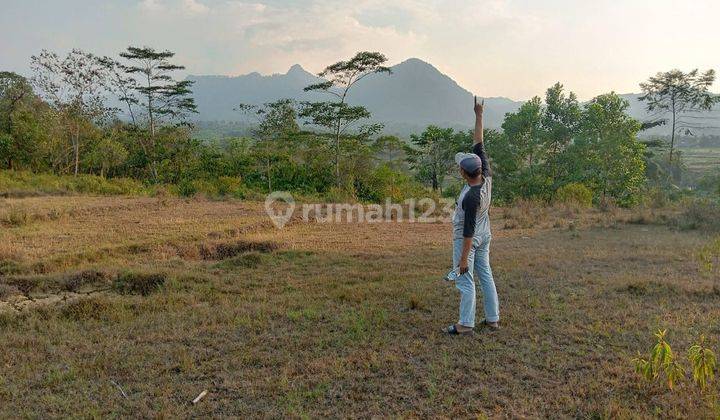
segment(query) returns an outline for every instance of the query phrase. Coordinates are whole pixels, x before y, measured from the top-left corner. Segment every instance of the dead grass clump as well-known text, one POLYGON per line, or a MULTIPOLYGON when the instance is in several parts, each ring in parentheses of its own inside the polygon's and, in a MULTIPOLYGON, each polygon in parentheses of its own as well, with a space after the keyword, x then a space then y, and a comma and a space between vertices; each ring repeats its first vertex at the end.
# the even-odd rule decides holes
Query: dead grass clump
POLYGON ((544 205, 536 201, 521 199, 522 200, 517 200, 513 206, 504 208, 503 215, 505 222, 504 229, 510 229, 521 228, 525 229, 533 227, 547 218, 547 211, 544 205))
POLYGON ((144 254, 145 253, 150 252, 150 248, 148 245, 142 244, 132 244, 125 247, 125 251, 129 254, 134 255, 144 254))
POLYGON ((425 309, 425 305, 423 304, 423 300, 418 296, 414 294, 410 296, 408 303, 408 309, 411 310, 421 310, 425 309))
POLYGON ((4 284, 0 284, 0 300, 7 300, 8 297, 20 294, 20 291, 15 287, 10 285, 4 284))
POLYGON ((9 277, 2 280, 4 284, 15 288, 25 295, 30 295, 30 293, 38 289, 43 282, 43 277, 39 276, 24 276, 20 277, 9 277))
POLYGON ((163 273, 148 273, 129 271, 119 274, 113 285, 113 289, 120 294, 138 294, 144 296, 146 296, 154 292, 164 285, 167 279, 167 275, 163 273))
POLYGON ((64 318, 76 321, 95 320, 101 320, 107 318, 108 313, 112 311, 114 306, 111 301, 106 298, 98 297, 94 297, 92 298, 83 298, 70 302, 63 306, 60 312, 63 318, 64 318))
POLYGON ((667 218, 664 214, 660 213, 652 208, 642 207, 637 209, 628 217, 626 221, 631 224, 648 225, 658 225, 667 223, 667 218))
POLYGON ((4 225, 12 227, 18 227, 27 225, 31 220, 31 216, 28 211, 24 207, 16 206, 10 206, 3 216, 0 220, 4 225))
POLYGON ((219 260, 231 258, 244 253, 253 252, 267 253, 278 249, 278 245, 276 243, 267 241, 256 242, 246 241, 235 241, 237 242, 227 243, 203 244, 199 246, 199 252, 202 259, 209 260, 219 260))
POLYGON ((605 196, 601 198, 598 204, 598 209, 603 212, 610 213, 616 213, 619 209, 618 205, 612 197, 605 196))
POLYGON ((111 273, 105 271, 93 270, 85 270, 79 272, 66 275, 60 279, 61 285, 64 290, 72 292, 76 292, 85 285, 107 285, 111 283, 113 276, 111 273))
POLYGON ((6 275, 17 274, 21 272, 21 266, 18 262, 13 260, 5 259, 0 258, 0 275, 6 275))
POLYGON ((671 295, 676 296, 680 292, 677 286, 670 284, 661 283, 656 281, 640 281, 631 283, 619 290, 623 291, 635 296, 654 296, 671 295))
POLYGON ((175 250, 177 255, 181 258, 185 260, 197 260, 201 258, 201 254, 200 250, 201 247, 196 246, 192 244, 187 244, 185 245, 175 245, 175 250))

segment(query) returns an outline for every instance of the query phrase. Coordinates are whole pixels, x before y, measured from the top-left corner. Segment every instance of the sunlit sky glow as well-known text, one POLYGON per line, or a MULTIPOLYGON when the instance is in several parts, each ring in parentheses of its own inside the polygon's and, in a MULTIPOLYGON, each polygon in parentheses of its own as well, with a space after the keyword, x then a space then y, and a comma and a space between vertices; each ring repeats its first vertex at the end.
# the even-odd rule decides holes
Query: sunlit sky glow
MULTIPOLYGON (((0 69, 29 74, 29 57, 44 48, 61 52, 77 47, 102 55, 114 55, 129 45, 148 45, 177 52, 177 62, 187 66, 187 73, 237 75, 255 71, 265 74, 284 73, 295 62, 316 73, 326 65, 365 49, 385 52, 392 65, 414 56, 427 61, 474 93, 484 96, 503 96, 521 100, 540 93, 557 80, 584 99, 612 90, 622 93, 639 91, 637 84, 656 72, 672 69, 720 69, 720 3, 716 0, 679 1, 675 0, 592 0, 487 0, 469 1, 447 0, 272 0, 242 1, 218 0, 52 0, 0 0, 0 69)), ((712 90, 720 91, 720 82, 712 90)))

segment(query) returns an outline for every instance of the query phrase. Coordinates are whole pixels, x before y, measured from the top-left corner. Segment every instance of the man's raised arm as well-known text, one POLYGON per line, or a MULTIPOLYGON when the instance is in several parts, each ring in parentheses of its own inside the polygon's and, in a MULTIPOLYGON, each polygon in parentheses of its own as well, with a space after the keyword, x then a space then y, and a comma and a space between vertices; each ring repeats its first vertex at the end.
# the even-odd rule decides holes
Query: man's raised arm
POLYGON ((476 118, 475 121, 474 140, 474 144, 483 143, 483 120, 484 102, 484 98, 481 103, 478 103, 476 95, 474 98, 474 110, 476 118))

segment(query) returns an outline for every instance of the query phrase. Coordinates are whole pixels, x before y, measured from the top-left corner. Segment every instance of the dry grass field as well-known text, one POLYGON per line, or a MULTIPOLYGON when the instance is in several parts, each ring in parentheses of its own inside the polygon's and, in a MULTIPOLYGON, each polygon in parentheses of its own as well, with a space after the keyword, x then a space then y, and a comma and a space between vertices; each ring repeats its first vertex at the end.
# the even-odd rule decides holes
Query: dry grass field
POLYGON ((639 218, 620 212, 493 209, 494 236, 491 256, 501 303, 502 330, 465 337, 444 337, 439 329, 457 319, 458 292, 439 279, 450 266, 449 225, 443 223, 307 224, 294 221, 280 231, 269 222, 260 203, 147 198, 39 197, 0 201, 0 418, 17 417, 375 417, 614 417, 712 418, 719 416, 716 382, 703 394, 686 379, 671 392, 661 384, 646 384, 635 374, 631 358, 653 346, 653 331, 667 328, 669 341, 680 356, 703 333, 716 351, 720 350, 720 281, 701 272, 694 254, 710 239, 699 231, 677 231, 661 225, 624 223, 639 218), (205 389, 209 392, 197 405, 190 402, 205 389))

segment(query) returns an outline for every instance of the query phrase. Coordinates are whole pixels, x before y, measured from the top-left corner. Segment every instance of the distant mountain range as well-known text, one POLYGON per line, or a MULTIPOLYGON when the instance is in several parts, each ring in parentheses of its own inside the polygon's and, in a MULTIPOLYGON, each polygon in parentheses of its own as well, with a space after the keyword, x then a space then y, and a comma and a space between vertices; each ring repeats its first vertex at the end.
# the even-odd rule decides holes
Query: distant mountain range
MULTIPOLYGON (((353 88, 348 99, 350 103, 365 105, 372 112, 373 120, 386 124, 386 133, 402 135, 420 131, 429 124, 459 128, 469 128, 472 123, 471 107, 473 94, 428 63, 416 58, 411 58, 392 67, 392 75, 382 74, 372 75, 362 80, 353 88)), ((234 110, 239 103, 260 104, 283 98, 291 98, 299 101, 328 99, 327 94, 303 92, 303 88, 322 79, 295 64, 286 73, 264 76, 256 72, 236 77, 222 76, 187 76, 195 82, 193 89, 199 113, 195 119, 199 121, 241 121, 245 119, 240 113, 234 110)), ((523 103, 502 97, 485 98, 486 110, 486 127, 499 128, 506 113, 516 111, 523 103)), ((639 94, 623 94, 630 103, 629 115, 642 121, 649 118, 638 98, 639 94)), ((660 126, 645 134, 666 134, 668 129, 660 126)), ((717 120, 714 125, 720 126, 720 109, 712 111, 717 120)), ((703 134, 720 134, 720 129, 705 130, 703 134)))

